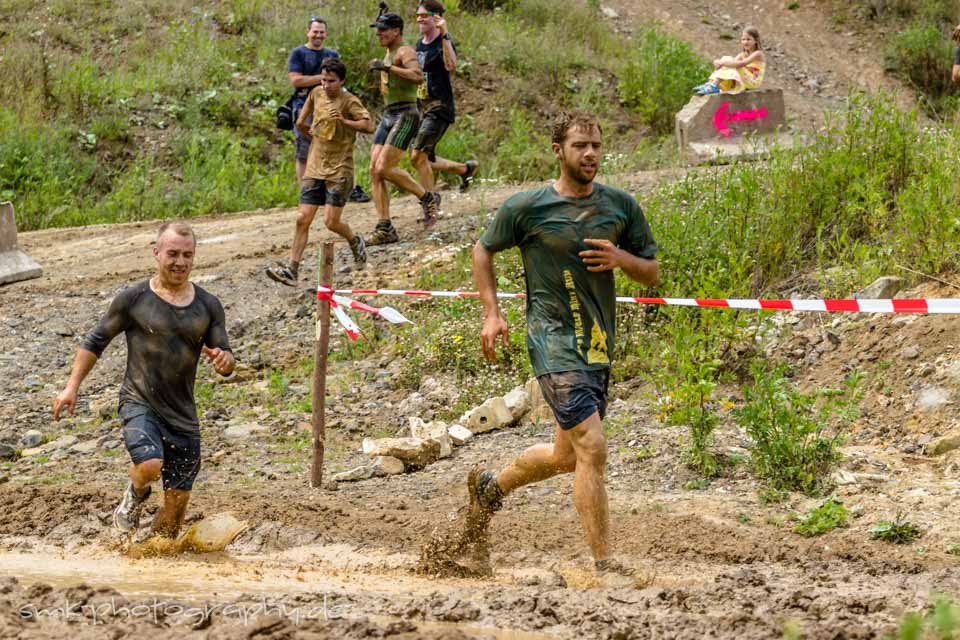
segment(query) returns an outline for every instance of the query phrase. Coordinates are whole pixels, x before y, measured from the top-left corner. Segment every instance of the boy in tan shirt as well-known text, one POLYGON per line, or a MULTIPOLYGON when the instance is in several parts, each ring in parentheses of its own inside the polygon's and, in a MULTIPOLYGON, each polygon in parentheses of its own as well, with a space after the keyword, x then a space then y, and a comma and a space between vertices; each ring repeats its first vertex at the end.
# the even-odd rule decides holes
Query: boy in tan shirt
POLYGON ((289 265, 280 262, 266 269, 267 276, 283 285, 296 286, 300 263, 308 240, 309 230, 319 207, 324 205, 324 222, 326 227, 348 241, 356 263, 362 266, 367 260, 365 244, 362 236, 353 232, 349 225, 341 220, 342 213, 353 186, 354 166, 353 153, 357 132, 373 133, 374 129, 370 114, 358 98, 342 87, 347 73, 343 62, 335 58, 327 58, 321 66, 321 85, 310 93, 299 115, 296 126, 311 142, 306 167, 302 181, 297 220, 289 265), (312 115, 312 124, 306 123, 312 115))

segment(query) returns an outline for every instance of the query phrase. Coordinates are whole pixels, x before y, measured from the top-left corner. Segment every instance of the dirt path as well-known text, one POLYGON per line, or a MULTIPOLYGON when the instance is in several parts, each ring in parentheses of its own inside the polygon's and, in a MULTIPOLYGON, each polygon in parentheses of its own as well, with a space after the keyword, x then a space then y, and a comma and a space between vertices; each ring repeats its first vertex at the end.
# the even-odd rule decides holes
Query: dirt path
POLYGON ((816 0, 794 3, 772 0, 677 0, 667 3, 650 0, 605 0, 603 4, 617 11, 624 26, 652 19, 661 22, 669 32, 691 44, 697 52, 711 59, 724 55, 735 55, 739 50, 739 31, 744 25, 751 24, 759 29, 767 57, 766 86, 784 89, 788 120, 808 132, 822 126, 825 112, 842 108, 849 93, 857 89, 898 91, 900 108, 911 108, 914 104, 911 93, 883 72, 883 43, 879 31, 864 32, 857 27, 837 22, 831 12, 831 3, 816 0), (793 11, 787 7, 797 5, 793 11))

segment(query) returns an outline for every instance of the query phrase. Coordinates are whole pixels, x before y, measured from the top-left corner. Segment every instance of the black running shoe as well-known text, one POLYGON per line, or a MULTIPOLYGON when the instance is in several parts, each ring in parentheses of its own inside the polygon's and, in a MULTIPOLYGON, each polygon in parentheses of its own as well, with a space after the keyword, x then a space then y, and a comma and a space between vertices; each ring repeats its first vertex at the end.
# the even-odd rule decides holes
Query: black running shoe
POLYGON ((353 240, 349 243, 350 249, 353 255, 355 263, 359 265, 364 265, 367 261, 366 245, 362 236, 358 233, 356 233, 353 240))
POLYGON ((460 192, 464 193, 468 191, 472 183, 475 174, 479 165, 476 160, 470 160, 465 163, 466 167, 466 173, 461 176, 460 192))
POLYGON ((140 510, 144 502, 148 499, 153 489, 148 485, 142 496, 138 496, 134 488, 132 481, 129 481, 123 496, 121 502, 115 510, 113 516, 113 523, 115 528, 125 533, 136 529, 139 525, 140 510))
POLYGON ((292 287, 296 286, 298 278, 291 268, 285 264, 279 262, 274 265, 269 266, 265 270, 267 276, 273 280, 281 284, 292 287))
POLYGON ((364 203, 370 202, 371 198, 368 194, 364 192, 360 185, 355 185, 353 189, 350 193, 348 198, 349 202, 364 203))

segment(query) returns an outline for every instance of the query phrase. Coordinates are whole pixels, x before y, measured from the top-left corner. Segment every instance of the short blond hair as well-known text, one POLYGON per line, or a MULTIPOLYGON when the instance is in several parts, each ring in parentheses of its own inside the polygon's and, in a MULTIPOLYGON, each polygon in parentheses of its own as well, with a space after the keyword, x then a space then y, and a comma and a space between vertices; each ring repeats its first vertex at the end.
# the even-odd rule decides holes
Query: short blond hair
POLYGON ((189 224, 183 221, 175 220, 163 222, 158 229, 155 242, 158 247, 162 236, 168 231, 172 231, 178 235, 185 237, 190 237, 193 241, 195 247, 197 242, 195 232, 189 224))

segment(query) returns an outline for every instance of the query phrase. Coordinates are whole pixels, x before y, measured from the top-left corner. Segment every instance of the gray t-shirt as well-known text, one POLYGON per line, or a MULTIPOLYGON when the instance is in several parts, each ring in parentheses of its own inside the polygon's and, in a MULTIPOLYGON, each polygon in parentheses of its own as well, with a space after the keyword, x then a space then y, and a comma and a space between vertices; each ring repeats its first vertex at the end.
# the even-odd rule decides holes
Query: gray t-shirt
POLYGON ((123 331, 127 342, 127 366, 120 392, 120 405, 130 402, 150 407, 174 430, 189 434, 199 434, 199 425, 194 398, 194 387, 197 367, 202 345, 229 351, 224 309, 216 297, 194 284, 195 296, 189 305, 181 307, 170 304, 152 291, 147 280, 120 291, 99 323, 85 338, 82 347, 100 357, 113 338, 123 331))

